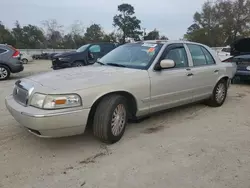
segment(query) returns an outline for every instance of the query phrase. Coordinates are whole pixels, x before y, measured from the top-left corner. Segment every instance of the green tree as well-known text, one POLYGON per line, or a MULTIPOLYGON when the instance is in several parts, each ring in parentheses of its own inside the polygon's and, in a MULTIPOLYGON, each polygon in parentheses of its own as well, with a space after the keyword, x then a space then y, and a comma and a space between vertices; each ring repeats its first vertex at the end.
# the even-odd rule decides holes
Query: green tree
POLYGON ((23 32, 22 28, 19 22, 17 21, 15 22, 15 26, 16 27, 12 28, 12 33, 15 39, 15 46, 18 48, 27 48, 27 44, 26 46, 24 42, 23 32))
POLYGON ((144 40, 155 40, 160 38, 160 35, 158 30, 154 29, 154 30, 148 33, 144 38, 144 40))
POLYGON ((22 33, 23 43, 26 48, 43 48, 45 47, 44 43, 46 39, 45 38, 44 34, 42 30, 36 26, 32 25, 27 25, 22 28, 22 33))
POLYGON ((202 11, 194 13, 194 23, 188 28, 187 32, 184 37, 185 39, 206 44, 210 46, 221 46, 230 44, 239 37, 243 37, 249 35, 250 23, 250 0, 237 0, 233 1, 229 0, 218 0, 212 4, 209 2, 205 2, 202 7, 202 11))
POLYGON ((102 40, 104 36, 104 32, 102 30, 101 26, 98 24, 93 24, 87 28, 86 31, 85 36, 85 40, 88 42, 98 42, 102 40))
POLYGON ((168 37, 164 36, 166 35, 161 35, 160 38, 160 40, 168 40, 168 37))
POLYGON ((118 12, 119 10, 120 14, 114 16, 113 20, 113 24, 114 26, 119 28, 119 30, 121 30, 123 34, 122 39, 122 43, 125 43, 125 39, 128 37, 135 38, 133 39, 139 40, 139 36, 142 34, 140 25, 141 21, 134 16, 135 12, 134 13, 134 8, 132 5, 128 4, 122 4, 118 6, 118 12))
POLYGON ((0 43, 6 44, 15 45, 15 40, 13 36, 10 31, 10 30, 7 29, 4 24, 0 21, 0 43))

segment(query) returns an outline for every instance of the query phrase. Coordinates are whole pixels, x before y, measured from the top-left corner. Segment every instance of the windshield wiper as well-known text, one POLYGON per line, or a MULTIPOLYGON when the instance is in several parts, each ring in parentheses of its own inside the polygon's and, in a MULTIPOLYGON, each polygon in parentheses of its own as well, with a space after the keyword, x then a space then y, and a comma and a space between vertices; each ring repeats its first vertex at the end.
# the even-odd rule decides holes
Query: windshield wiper
POLYGON ((127 67, 125 65, 114 63, 107 63, 106 65, 114 66, 119 67, 127 67))

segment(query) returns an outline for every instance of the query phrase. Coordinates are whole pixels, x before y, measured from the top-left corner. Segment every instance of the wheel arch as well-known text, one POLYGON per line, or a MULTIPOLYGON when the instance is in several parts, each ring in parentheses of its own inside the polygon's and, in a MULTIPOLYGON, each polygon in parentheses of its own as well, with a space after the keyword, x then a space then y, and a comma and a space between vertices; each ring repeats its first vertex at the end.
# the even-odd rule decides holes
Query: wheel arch
POLYGON ((0 65, 5 67, 9 69, 10 72, 12 72, 11 68, 9 68, 11 67, 5 64, 0 63, 0 65))
POLYGON ((217 83, 218 83, 223 80, 225 80, 227 83, 227 87, 229 84, 230 79, 229 76, 225 75, 221 75, 223 76, 219 77, 216 83, 214 87, 218 84, 217 83))
POLYGON ((114 94, 120 95, 125 97, 128 102, 129 118, 133 118, 136 114, 137 110, 137 102, 135 97, 134 96, 134 95, 127 91, 122 91, 123 90, 119 91, 114 91, 107 93, 103 94, 95 99, 95 101, 92 105, 90 109, 91 109, 88 118, 88 126, 90 126, 92 124, 94 115, 97 107, 99 103, 100 103, 103 98, 109 95, 116 95, 114 94))

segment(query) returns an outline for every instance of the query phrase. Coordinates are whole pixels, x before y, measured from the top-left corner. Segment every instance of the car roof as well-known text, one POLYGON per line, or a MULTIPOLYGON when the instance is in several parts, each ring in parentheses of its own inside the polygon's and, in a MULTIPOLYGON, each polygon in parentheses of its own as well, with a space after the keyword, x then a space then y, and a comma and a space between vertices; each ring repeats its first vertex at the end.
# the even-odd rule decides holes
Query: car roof
POLYGON ((136 42, 139 43, 144 42, 149 43, 153 43, 168 44, 177 43, 190 44, 194 44, 198 45, 207 46, 201 43, 198 43, 189 41, 181 40, 145 40, 143 41, 136 42))

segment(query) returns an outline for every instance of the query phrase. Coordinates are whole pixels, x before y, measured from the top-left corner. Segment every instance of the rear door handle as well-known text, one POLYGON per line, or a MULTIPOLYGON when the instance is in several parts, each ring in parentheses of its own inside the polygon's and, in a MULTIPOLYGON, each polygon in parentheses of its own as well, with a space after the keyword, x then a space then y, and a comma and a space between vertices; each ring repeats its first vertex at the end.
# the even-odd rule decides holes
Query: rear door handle
POLYGON ((220 70, 215 70, 214 73, 218 73, 219 71, 220 70))
POLYGON ((188 73, 187 76, 193 76, 193 73, 188 73))

